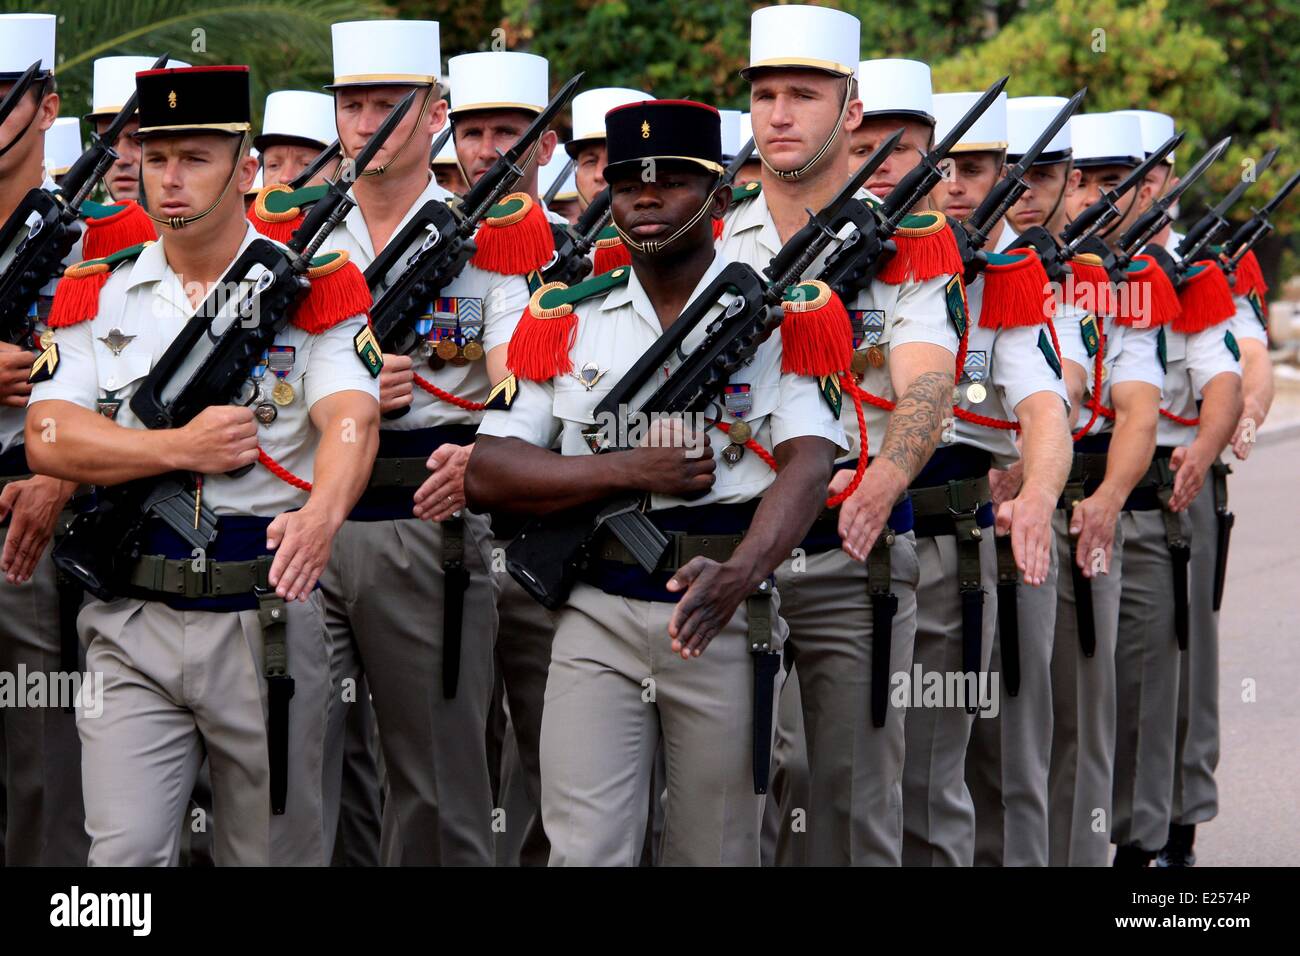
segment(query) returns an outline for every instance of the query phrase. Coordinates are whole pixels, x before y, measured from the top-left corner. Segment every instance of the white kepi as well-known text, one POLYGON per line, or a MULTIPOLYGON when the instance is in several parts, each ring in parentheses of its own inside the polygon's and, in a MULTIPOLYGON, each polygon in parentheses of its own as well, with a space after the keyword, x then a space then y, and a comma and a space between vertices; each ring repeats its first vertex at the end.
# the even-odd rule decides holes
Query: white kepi
POLYGON ((1140 122, 1136 116, 1117 112, 1077 114, 1070 118, 1069 126, 1075 166, 1079 168, 1106 166, 1138 166, 1145 159, 1140 122))
MULTIPOLYGON (((952 153, 997 151, 1007 150, 1008 146, 1007 98, 1005 92, 1001 92, 981 115, 972 124, 960 138, 952 153)), ((933 97, 936 142, 945 139, 961 119, 984 93, 978 91, 935 94, 933 97)))
POLYGON ((331 27, 334 81, 329 88, 364 85, 434 85, 440 78, 439 24, 435 21, 413 20, 366 20, 335 23, 331 27))
MULTIPOLYGON (((1007 101, 1008 152, 1007 162, 1016 163, 1034 143, 1055 117, 1069 102, 1067 98, 1055 96, 1028 96, 1012 98, 1007 101)), ((1042 166, 1063 162, 1071 158, 1070 128, 1068 121, 1055 135, 1036 159, 1033 165, 1042 166)))
POLYGON ((265 104, 261 134, 254 139, 254 145, 262 151, 271 146, 283 143, 313 147, 319 151, 336 139, 335 105, 332 97, 318 92, 294 90, 283 90, 270 93, 265 104))
MULTIPOLYGON (((1121 110, 1119 114, 1136 116, 1140 122, 1143 150, 1148 157, 1171 138, 1175 135, 1175 121, 1170 115, 1148 110, 1121 110)), ((1170 165, 1174 165, 1176 149, 1165 156, 1164 162, 1170 165)))
MULTIPOLYGON (((136 73, 152 69, 156 57, 126 55, 97 58, 93 64, 93 80, 91 102, 91 111, 83 118, 92 123, 101 119, 112 119, 124 106, 136 90, 136 73)), ((173 69, 190 67, 190 63, 168 58, 166 68, 173 69)))
POLYGON ((56 18, 53 14, 0 14, 0 81, 10 81, 18 79, 35 61, 40 60, 39 70, 46 74, 51 72, 55 64, 55 40, 56 18))
POLYGON ((650 94, 629 88, 597 88, 578 94, 571 103, 573 137, 564 147, 569 156, 576 159, 578 152, 589 143, 606 140, 605 116, 611 109, 629 104, 654 99, 650 94))
POLYGON ((518 109, 536 114, 542 112, 549 100, 548 60, 537 55, 519 52, 477 52, 452 57, 448 62, 448 74, 450 86, 450 111, 452 115, 472 110, 518 109))
POLYGON ((858 70, 859 97, 862 102, 864 117, 902 116, 934 125, 936 116, 933 101, 931 69, 928 64, 916 60, 892 58, 878 58, 859 62, 858 70))
POLYGON ((46 174, 52 178, 65 174, 81 155, 83 149, 80 131, 80 121, 74 117, 60 117, 55 120, 53 125, 46 133, 44 143, 44 158, 46 174))

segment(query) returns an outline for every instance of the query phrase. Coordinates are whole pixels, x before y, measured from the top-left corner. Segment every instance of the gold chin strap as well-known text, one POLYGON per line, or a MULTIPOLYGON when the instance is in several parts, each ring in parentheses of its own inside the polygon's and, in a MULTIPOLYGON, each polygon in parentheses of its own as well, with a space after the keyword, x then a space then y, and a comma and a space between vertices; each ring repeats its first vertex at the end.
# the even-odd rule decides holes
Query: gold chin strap
POLYGON ((717 183, 710 191, 708 197, 698 211, 687 221, 664 240, 651 240, 643 243, 633 239, 615 222, 614 227, 621 240, 633 251, 651 255, 657 255, 661 253, 669 246, 693 228, 709 211, 717 191, 717 183))
MULTIPOLYGON (((376 176, 383 175, 402 154, 413 139, 415 132, 419 129, 431 103, 433 93, 437 88, 436 84, 426 88, 426 94, 422 101, 421 109, 407 136, 388 162, 378 167, 361 172, 359 176, 376 176)), ((350 159, 345 152, 340 143, 340 154, 346 158, 350 159)))
POLYGON ((791 182, 802 179, 821 161, 840 134, 850 102, 850 92, 854 78, 850 75, 845 78, 845 88, 840 113, 829 138, 809 161, 801 168, 790 171, 783 171, 776 168, 768 161, 755 143, 755 151, 765 167, 781 180, 791 182))
POLYGON ((140 191, 142 207, 151 220, 167 226, 173 230, 179 230, 206 217, 222 203, 237 178, 242 157, 250 142, 251 132, 246 130, 241 135, 232 170, 219 196, 202 212, 194 216, 186 217, 162 217, 154 215, 149 209, 142 178, 140 191))

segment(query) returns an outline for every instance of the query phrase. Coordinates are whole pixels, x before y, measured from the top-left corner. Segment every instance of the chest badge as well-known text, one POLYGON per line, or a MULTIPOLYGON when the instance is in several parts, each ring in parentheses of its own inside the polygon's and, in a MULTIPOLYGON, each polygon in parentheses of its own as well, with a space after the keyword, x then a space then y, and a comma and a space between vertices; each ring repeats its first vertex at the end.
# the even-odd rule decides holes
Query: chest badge
POLYGON ((600 368, 597 363, 587 362, 576 371, 569 373, 582 384, 587 391, 591 391, 608 370, 600 368))
POLYGON ((125 334, 118 328, 113 328, 104 336, 99 337, 99 340, 105 344, 116 357, 138 336, 125 334))
POLYGON ((96 408, 99 413, 110 420, 114 420, 120 409, 123 400, 117 397, 120 390, 112 390, 107 392, 105 396, 96 400, 96 408))
POLYGON ((47 349, 54 343, 54 330, 47 328, 40 335, 38 340, 41 350, 47 349))

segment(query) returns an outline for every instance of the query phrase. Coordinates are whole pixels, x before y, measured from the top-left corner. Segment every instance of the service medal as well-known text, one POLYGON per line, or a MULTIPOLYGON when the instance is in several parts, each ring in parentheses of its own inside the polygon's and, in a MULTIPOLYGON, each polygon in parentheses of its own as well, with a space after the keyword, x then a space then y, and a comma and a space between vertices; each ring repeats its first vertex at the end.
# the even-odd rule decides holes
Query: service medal
POLYGON ((272 398, 276 405, 286 406, 292 403, 295 397, 295 392, 292 386, 286 381, 280 379, 272 389, 272 398))

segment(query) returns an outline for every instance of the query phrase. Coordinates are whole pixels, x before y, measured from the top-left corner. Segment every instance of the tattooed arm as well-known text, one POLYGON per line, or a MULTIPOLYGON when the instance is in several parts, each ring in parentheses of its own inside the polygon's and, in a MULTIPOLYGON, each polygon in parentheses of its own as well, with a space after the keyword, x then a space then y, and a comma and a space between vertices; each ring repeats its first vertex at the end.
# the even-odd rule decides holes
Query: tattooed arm
POLYGON ((881 532, 895 503, 929 459, 951 414, 954 358, 953 353, 942 347, 926 343, 910 343, 890 350, 891 377, 896 394, 901 396, 891 414, 880 450, 874 454, 859 487, 841 507, 839 530, 845 551, 857 560, 864 560, 876 538, 881 532))

